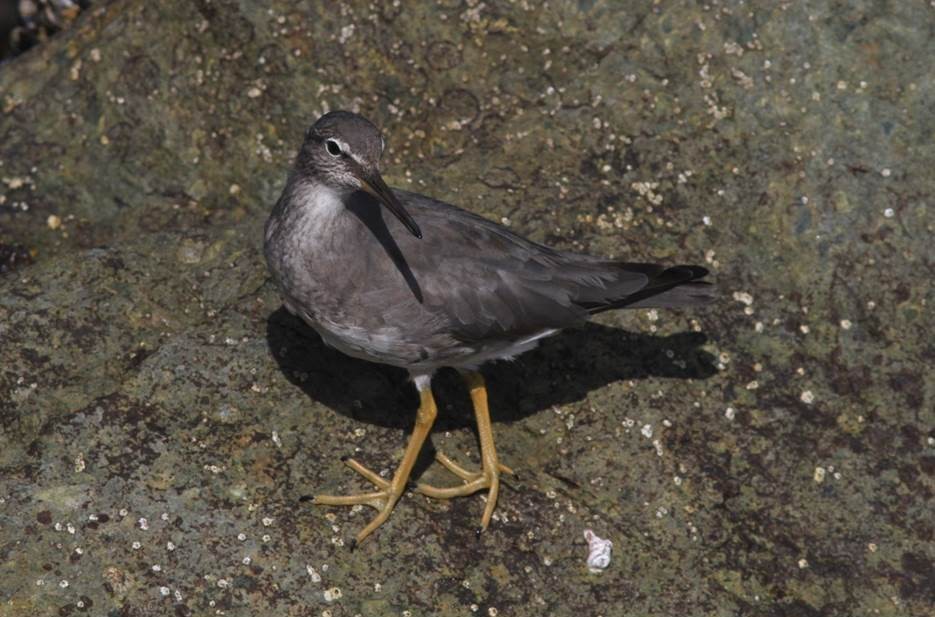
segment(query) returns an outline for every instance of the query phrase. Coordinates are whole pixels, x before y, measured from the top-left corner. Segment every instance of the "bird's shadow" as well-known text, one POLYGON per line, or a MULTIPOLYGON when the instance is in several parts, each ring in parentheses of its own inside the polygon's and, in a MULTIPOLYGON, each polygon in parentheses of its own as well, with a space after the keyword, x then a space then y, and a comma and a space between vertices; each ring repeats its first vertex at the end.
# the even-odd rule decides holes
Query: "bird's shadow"
MULTIPOLYGON (((588 392, 615 381, 653 377, 703 379, 715 374, 714 356, 700 347, 708 340, 703 333, 686 332, 665 336, 640 334, 589 322, 583 327, 564 331, 543 341, 539 347, 511 362, 497 362, 484 369, 493 421, 511 422, 545 409, 583 399, 588 392)), ((299 387, 311 398, 350 418, 374 425, 407 429, 412 426, 418 398, 405 370, 352 358, 325 345, 317 333, 298 318, 281 308, 269 315, 267 322, 267 339, 270 350, 287 379, 299 387)), ((433 388, 440 410, 434 430, 450 430, 473 426, 473 414, 466 389, 456 372, 443 370, 433 379, 433 388)))

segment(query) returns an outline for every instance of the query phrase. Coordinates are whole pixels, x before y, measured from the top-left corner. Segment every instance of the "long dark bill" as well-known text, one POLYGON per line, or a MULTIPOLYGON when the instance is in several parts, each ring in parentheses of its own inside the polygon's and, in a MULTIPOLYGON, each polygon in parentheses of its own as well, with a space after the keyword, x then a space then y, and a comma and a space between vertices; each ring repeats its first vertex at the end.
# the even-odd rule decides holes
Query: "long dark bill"
POLYGON ((360 174, 359 178, 362 189, 374 196, 393 213, 414 236, 420 239, 422 238, 422 233, 418 225, 412 217, 405 209, 381 177, 378 172, 360 174))

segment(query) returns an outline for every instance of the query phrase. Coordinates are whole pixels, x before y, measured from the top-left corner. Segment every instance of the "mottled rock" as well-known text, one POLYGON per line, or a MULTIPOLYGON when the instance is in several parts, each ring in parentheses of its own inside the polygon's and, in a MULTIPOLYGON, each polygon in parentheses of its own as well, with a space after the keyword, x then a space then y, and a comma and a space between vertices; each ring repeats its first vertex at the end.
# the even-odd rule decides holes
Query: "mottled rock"
MULTIPOLYGON (((933 115, 931 9, 927 3, 688 3, 603 2, 395 4, 129 0, 86 10, 70 30, 0 68, 0 248, 0 361, 0 614, 267 614, 696 615, 928 615, 935 604, 932 581, 935 426, 931 312, 933 115), (352 453, 379 470, 396 466, 417 401, 402 372, 342 357, 279 309, 258 249, 260 230, 304 129, 322 110, 357 109, 385 127, 389 149, 383 166, 389 182, 459 203, 543 242, 610 255, 709 264, 724 293, 719 305, 690 314, 652 310, 603 316, 598 324, 563 334, 519 361, 488 369, 501 459, 515 469, 488 533, 475 538, 481 498, 442 503, 406 495, 385 527, 353 553, 344 545, 371 513, 312 507, 298 499, 311 492, 363 489, 338 459, 352 453), (587 572, 584 528, 614 541, 613 562, 600 576, 587 572)), ((442 374, 438 386, 442 415, 432 442, 463 463, 478 463, 466 395, 454 376, 442 374)), ((417 470, 435 484, 453 481, 426 458, 417 470)))

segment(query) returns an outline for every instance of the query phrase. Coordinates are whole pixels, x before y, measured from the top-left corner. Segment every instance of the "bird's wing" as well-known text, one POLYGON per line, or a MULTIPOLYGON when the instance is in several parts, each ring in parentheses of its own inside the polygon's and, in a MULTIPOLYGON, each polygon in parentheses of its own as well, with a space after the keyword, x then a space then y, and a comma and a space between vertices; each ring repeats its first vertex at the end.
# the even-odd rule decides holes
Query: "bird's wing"
POLYGON ((423 229, 423 240, 405 239, 404 252, 414 257, 409 263, 422 266, 415 273, 423 295, 423 301, 433 314, 444 317, 439 325, 464 341, 528 336, 545 330, 565 328, 582 322, 596 309, 645 288, 658 267, 607 261, 553 250, 518 236, 503 226, 445 203, 399 191, 404 203, 423 229))

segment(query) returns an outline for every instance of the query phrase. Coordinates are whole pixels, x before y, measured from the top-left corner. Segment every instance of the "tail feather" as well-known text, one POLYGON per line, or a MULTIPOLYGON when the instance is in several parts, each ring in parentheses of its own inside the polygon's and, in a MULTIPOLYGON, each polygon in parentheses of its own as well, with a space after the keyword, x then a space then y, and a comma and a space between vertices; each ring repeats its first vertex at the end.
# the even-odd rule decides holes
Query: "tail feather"
POLYGON ((641 299, 628 298, 624 301, 615 304, 611 308, 680 308, 700 306, 713 302, 717 296, 715 287, 709 282, 690 282, 682 284, 652 296, 641 299))
POLYGON ((700 266, 682 265, 666 268, 649 264, 632 264, 622 263, 617 265, 624 271, 630 273, 636 271, 646 275, 649 279, 646 285, 634 293, 597 305, 583 306, 592 314, 624 308, 676 308, 700 306, 714 301, 717 295, 715 286, 709 282, 700 280, 708 274, 708 270, 700 266))

